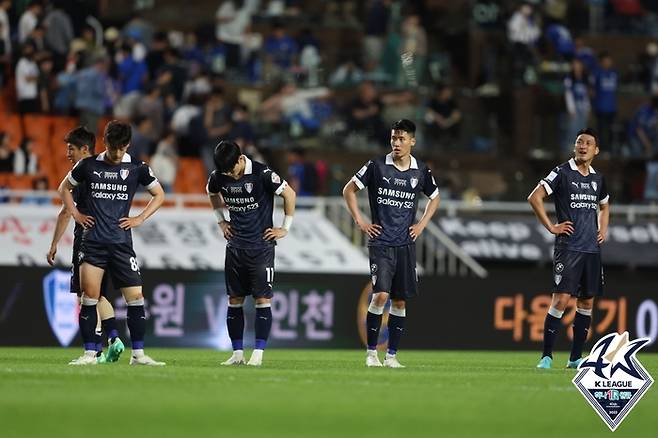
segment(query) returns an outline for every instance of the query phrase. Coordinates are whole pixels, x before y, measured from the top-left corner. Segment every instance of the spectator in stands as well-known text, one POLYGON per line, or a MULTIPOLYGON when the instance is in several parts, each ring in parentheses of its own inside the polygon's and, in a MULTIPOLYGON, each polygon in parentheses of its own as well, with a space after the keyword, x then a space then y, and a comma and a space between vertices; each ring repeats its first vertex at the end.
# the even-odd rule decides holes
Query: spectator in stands
MULTIPOLYGON (((10 45, 5 44, 5 40, 0 39, 0 89, 4 88, 5 78, 6 72, 11 61, 11 55, 9 51, 10 45)), ((0 7, 0 37, 2 36, 4 29, 7 24, 2 19, 1 15, 2 11, 0 7)))
POLYGON ((132 93, 141 93, 148 78, 148 70, 146 62, 142 59, 136 59, 133 53, 133 47, 129 42, 125 42, 121 47, 116 57, 118 73, 118 77, 120 85, 120 92, 122 96, 132 93))
POLYGON ((512 46, 512 62, 515 79, 518 81, 528 73, 527 69, 534 69, 535 61, 536 57, 535 52, 535 45, 541 35, 541 31, 536 18, 531 3, 524 2, 512 16, 508 22, 507 28, 508 32, 508 38, 512 46))
MULTIPOLYGON (((7 11, 11 8, 12 0, 0 0, 0 52, 6 56, 12 53, 12 48, 10 34, 11 36, 11 31, 9 19, 7 11)), ((2 62, 0 59, 0 67, 2 67, 2 62)), ((0 76, 3 74, 0 72, 0 76)), ((0 86, 2 85, 0 82, 0 86)))
POLYGON ((52 114, 54 110, 54 102, 57 91, 57 81, 53 72, 54 65, 52 56, 48 55, 41 58, 39 62, 39 71, 38 86, 40 109, 43 114, 52 114))
POLYGON ((648 201, 654 203, 658 202, 658 153, 653 156, 651 160, 647 161, 646 166, 646 180, 645 184, 644 197, 645 201, 648 201))
POLYGON ((306 160, 305 151, 301 148, 297 147, 288 152, 288 175, 287 180, 293 190, 300 196, 316 196, 318 187, 318 176, 314 164, 306 160))
POLYGON ((34 48, 31 44, 25 44, 22 49, 22 55, 17 64, 15 72, 16 86, 16 91, 19 111, 23 114, 39 112, 38 87, 39 69, 34 59, 35 55, 34 48))
POLYGON ((265 41, 264 46, 264 50, 266 66, 273 68, 276 73, 272 76, 278 77, 282 73, 286 72, 296 63, 297 59, 298 47, 296 41, 288 35, 287 31, 282 22, 275 21, 272 28, 272 33, 265 41))
POLYGON ((211 171, 214 167, 213 160, 214 150, 218 143, 229 135, 232 128, 232 110, 225 97, 223 88, 215 87, 206 101, 203 108, 203 124, 207 139, 201 150, 201 155, 207 170, 211 171))
POLYGON ((417 14, 411 14, 402 21, 401 31, 400 55, 402 63, 402 68, 400 71, 400 79, 396 82, 400 85, 406 84, 413 87, 423 83, 423 77, 426 63, 428 46, 426 33, 424 29, 421 25, 420 18, 417 14))
POLYGON ((144 95, 139 98, 136 109, 136 115, 146 117, 150 120, 151 132, 147 135, 150 140, 154 142, 158 141, 161 138, 164 131, 165 117, 165 113, 164 104, 161 97, 161 92, 159 87, 149 82, 146 86, 144 95))
POLYGON ((643 105, 636 113, 630 125, 630 131, 629 136, 630 148, 629 153, 632 157, 639 158, 648 158, 653 156, 658 150, 658 95, 653 95, 649 103, 643 105))
POLYGON ((577 137, 578 131, 587 127, 591 108, 589 94, 588 82, 585 70, 583 65, 579 60, 575 59, 571 63, 572 71, 564 80, 564 93, 567 113, 566 128, 565 136, 563 140, 563 153, 570 154, 573 150, 573 139, 577 137))
POLYGON ((42 24, 38 24, 31 32, 28 37, 25 41, 26 44, 30 44, 34 46, 37 57, 41 54, 47 49, 45 39, 45 29, 42 24))
POLYGON ((34 143, 32 139, 26 137, 22 141, 19 147, 14 152, 14 173, 21 175, 25 174, 34 175, 38 173, 39 169, 38 157, 34 151, 34 143))
POLYGON ((150 119, 144 116, 138 116, 134 118, 132 128, 132 135, 130 143, 130 149, 129 151, 130 155, 142 161, 148 162, 152 151, 152 142, 149 137, 149 133, 151 132, 151 128, 150 119))
POLYGON ((547 26, 545 33, 546 40, 550 43, 553 49, 562 61, 563 60, 569 61, 575 56, 575 45, 570 32, 561 22, 553 22, 547 26))
MULTIPOLYGON (((23 204, 42 205, 47 205, 51 203, 51 198, 47 196, 40 194, 31 194, 23 197, 22 202, 23 204)), ((42 176, 32 179, 32 191, 47 191, 49 187, 49 182, 47 176, 42 176)))
POLYGON ((52 51, 55 56, 56 62, 56 67, 58 70, 64 67, 56 60, 64 59, 68 52, 70 43, 74 36, 73 25, 69 16, 63 9, 63 0, 55 0, 51 2, 53 7, 46 15, 44 19, 44 25, 46 29, 45 39, 48 49, 52 51))
POLYGON ((81 125, 86 127, 92 132, 96 133, 98 129, 98 121, 105 111, 105 103, 107 95, 107 84, 106 84, 108 65, 108 60, 103 56, 99 56, 93 60, 93 64, 77 73, 75 79, 75 99, 74 103, 75 109, 79 111, 81 125))
POLYGON ((658 92, 658 43, 652 41, 647 44, 643 53, 639 55, 639 62, 640 66, 639 79, 642 83, 647 91, 652 94, 658 92))
POLYGON ((336 69, 331 75, 329 79, 329 84, 333 87, 350 87, 362 82, 364 78, 363 70, 361 69, 354 58, 350 56, 343 55, 343 58, 336 69))
POLYGON ((459 139, 459 134, 462 115, 453 96, 453 91, 451 87, 447 85, 442 85, 436 88, 435 94, 428 103, 425 109, 425 123, 427 131, 426 143, 431 144, 437 143, 441 148, 450 147, 456 144, 459 139))
POLYGON ((366 7, 364 30, 363 49, 363 62, 365 63, 367 70, 374 70, 380 63, 384 48, 385 40, 388 28, 390 13, 391 0, 369 0, 366 7))
POLYGON ((167 36, 165 32, 157 32, 154 36, 152 42, 145 59, 149 72, 149 77, 155 78, 158 72, 165 62, 164 55, 165 52, 169 47, 167 36))
POLYGON ((164 95, 173 95, 177 102, 181 102, 186 78, 187 74, 183 66, 181 65, 177 50, 172 48, 169 48, 164 51, 164 63, 157 73, 157 77, 156 81, 159 86, 162 87, 164 95))
POLYGON ((19 44, 24 44, 33 30, 37 25, 43 10, 42 2, 38 0, 33 0, 28 5, 26 9, 20 18, 18 26, 18 40, 19 44))
POLYGON ((575 57, 582 62, 585 67, 587 71, 592 72, 597 68, 598 64, 596 58, 593 51, 590 47, 586 45, 584 39, 581 37, 576 37, 574 41, 575 53, 575 57))
POLYGON ((599 135, 600 143, 601 147, 611 151, 615 149, 615 145, 613 145, 612 130, 616 115, 617 109, 618 74, 616 70, 613 66, 613 60, 609 53, 604 51, 599 56, 599 61, 600 65, 593 73, 591 79, 593 95, 593 107, 597 121, 597 131, 599 135))
POLYGON ((240 103, 234 106, 231 118, 232 120, 232 127, 228 138, 236 141, 243 151, 245 145, 254 144, 256 140, 254 129, 249 119, 249 112, 247 106, 240 103))
POLYGON ((0 131, 0 172, 4 172, 13 173, 15 164, 15 154, 10 145, 10 137, 6 132, 0 131))
POLYGON ((176 141, 176 136, 172 131, 168 131, 158 143, 155 153, 150 159, 149 164, 153 171, 157 176, 165 191, 166 192, 172 192, 176 177, 178 166, 178 157, 176 141))
POLYGON ((359 86, 357 97, 350 103, 347 109, 347 115, 348 129, 357 133, 363 134, 368 140, 376 142, 380 146, 385 146, 388 142, 389 133, 385 126, 382 115, 384 107, 383 103, 374 84, 370 81, 364 81, 359 86))
POLYGON ((312 103, 314 100, 327 98, 331 96, 331 92, 328 88, 322 87, 303 89, 299 89, 294 82, 290 82, 283 85, 278 92, 271 96, 263 102, 259 108, 259 111, 263 119, 271 123, 284 123, 288 125, 291 135, 295 136, 299 136, 307 132, 316 132, 320 127, 320 123, 316 114, 314 113, 312 103))
POLYGON ((245 41, 245 32, 250 23, 251 15, 251 11, 246 7, 244 0, 226 0, 221 3, 216 13, 216 39, 222 43, 226 50, 226 66, 231 69, 239 69, 242 65, 241 48, 245 41))

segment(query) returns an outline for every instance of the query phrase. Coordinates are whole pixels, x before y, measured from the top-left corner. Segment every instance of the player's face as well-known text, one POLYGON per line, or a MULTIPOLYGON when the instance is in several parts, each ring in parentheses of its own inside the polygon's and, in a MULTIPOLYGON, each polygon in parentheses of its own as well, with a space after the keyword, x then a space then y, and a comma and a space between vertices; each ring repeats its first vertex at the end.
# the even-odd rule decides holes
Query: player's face
POLYGON ((397 159, 404 157, 410 154, 412 146, 415 144, 415 138, 406 131, 398 130, 391 130, 391 145, 392 149, 393 157, 397 159))
POLYGON ((121 164, 122 160, 128 149, 129 145, 116 149, 110 148, 106 148, 106 160, 112 164, 121 164))
POLYGON ((581 134, 576 139, 574 152, 576 161, 581 162, 585 162, 592 161, 595 155, 599 154, 599 149, 596 143, 596 139, 592 136, 587 134, 581 134))
POLYGON ((244 156, 245 155, 241 155, 232 170, 228 172, 224 172, 223 174, 237 180, 243 175, 243 173, 246 163, 244 156))
POLYGON ((67 150, 66 157, 72 164, 76 164, 80 160, 89 156, 89 149, 85 146, 81 147, 68 143, 67 144, 67 150))

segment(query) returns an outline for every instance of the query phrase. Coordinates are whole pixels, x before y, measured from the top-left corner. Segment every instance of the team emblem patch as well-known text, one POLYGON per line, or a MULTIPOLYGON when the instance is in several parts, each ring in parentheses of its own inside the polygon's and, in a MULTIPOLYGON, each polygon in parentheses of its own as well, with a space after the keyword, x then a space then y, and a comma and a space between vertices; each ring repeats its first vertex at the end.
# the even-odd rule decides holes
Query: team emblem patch
POLYGON ((59 270, 54 270, 43 278, 43 289, 44 303, 49 324, 56 338, 62 346, 68 346, 74 339, 78 331, 78 315, 77 308, 79 298, 74 294, 70 293, 70 272, 59 270))
POLYGON ((130 169, 121 169, 120 172, 120 176, 124 181, 128 176, 130 171, 128 170, 130 169))
POLYGON ((559 273, 563 272, 564 268, 564 267, 563 263, 559 262, 555 265, 555 272, 559 274, 559 273))
POLYGON ((607 335, 598 341, 592 349, 589 355, 579 366, 579 372, 572 381, 575 386, 610 429, 614 431, 647 391, 654 381, 636 357, 637 352, 651 341, 648 337, 629 341, 628 331, 622 334, 612 333, 607 335))
POLYGON ((371 273, 374 274, 376 273, 378 268, 377 264, 373 263, 372 265, 371 263, 371 273))
POLYGON ((244 186, 245 190, 249 193, 251 193, 253 189, 253 183, 245 183, 244 186))
POLYGON ((416 187, 418 183, 418 179, 416 178, 411 178, 410 180, 410 184, 412 188, 414 188, 416 187))
POLYGON ((377 275, 372 275, 372 282, 373 286, 375 286, 377 279, 377 275))
POLYGON ((596 190, 597 192, 597 184, 596 182, 592 182, 591 185, 595 192, 596 190))
POLYGON ((280 184, 281 182, 281 180, 277 173, 273 172, 272 171, 271 177, 271 181, 276 184, 280 184))

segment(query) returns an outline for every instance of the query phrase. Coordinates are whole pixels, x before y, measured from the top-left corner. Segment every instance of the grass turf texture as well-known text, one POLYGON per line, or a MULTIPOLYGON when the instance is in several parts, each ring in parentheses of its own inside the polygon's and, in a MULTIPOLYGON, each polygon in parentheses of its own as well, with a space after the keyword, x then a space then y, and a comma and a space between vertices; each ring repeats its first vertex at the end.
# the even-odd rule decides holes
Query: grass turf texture
MULTIPOLYGON (((402 351, 399 356, 406 369, 366 369, 363 351, 289 350, 269 350, 265 352, 263 367, 220 367, 219 362, 230 356, 226 352, 184 349, 149 349, 148 353, 158 360, 167 361, 167 367, 132 367, 128 365, 129 350, 114 364, 80 367, 67 366, 67 362, 81 353, 78 349, 32 348, 0 348, 0 435, 4 438, 41 436, 56 437, 112 437, 133 436, 156 437, 218 436, 291 437, 484 437, 598 437, 611 435, 609 430, 571 383, 576 371, 563 369, 568 353, 556 353, 553 370, 535 370, 538 353, 516 352, 492 352, 402 351)), ((658 433, 658 390, 654 385, 614 433, 614 437, 656 437, 658 433)), ((658 354, 640 354, 639 359, 654 378, 658 378, 658 354)))

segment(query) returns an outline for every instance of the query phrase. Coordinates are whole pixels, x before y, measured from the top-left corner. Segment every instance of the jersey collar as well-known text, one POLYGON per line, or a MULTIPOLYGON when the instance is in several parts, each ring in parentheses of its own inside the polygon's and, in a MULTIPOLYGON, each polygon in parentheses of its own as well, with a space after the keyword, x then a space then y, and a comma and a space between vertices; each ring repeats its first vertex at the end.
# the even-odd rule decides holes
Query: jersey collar
POLYGON ((253 173, 253 167, 252 160, 250 160, 245 154, 245 164, 244 175, 249 175, 253 173))
MULTIPOLYGON (((122 163, 130 163, 131 161, 131 157, 127 152, 122 158, 122 163)), ((104 161, 106 152, 104 151, 97 156, 96 160, 99 161, 104 161)))
MULTIPOLYGON (((578 171, 578 168, 576 163, 575 162, 574 158, 571 158, 568 163, 569 163, 571 169, 575 171, 578 171)), ((589 172, 595 174, 596 172, 593 167, 590 166, 589 168, 589 172)))
MULTIPOLYGON (((393 158, 392 153, 390 153, 386 155, 385 165, 394 165, 394 161, 393 158)), ((418 167, 417 160, 411 155, 410 154, 411 161, 410 165, 410 169, 418 169, 418 167)))

